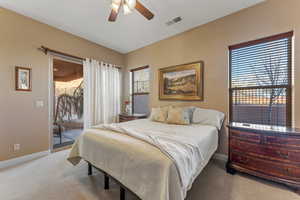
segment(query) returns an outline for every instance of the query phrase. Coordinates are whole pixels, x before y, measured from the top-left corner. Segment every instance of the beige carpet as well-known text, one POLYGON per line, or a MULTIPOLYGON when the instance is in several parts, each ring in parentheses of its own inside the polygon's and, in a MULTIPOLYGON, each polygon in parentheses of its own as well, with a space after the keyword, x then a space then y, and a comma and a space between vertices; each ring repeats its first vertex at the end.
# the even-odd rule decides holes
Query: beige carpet
MULTIPOLYGON (((103 177, 100 172, 91 177, 87 176, 87 165, 83 162, 79 165, 74 167, 65 160, 69 151, 61 151, 39 159, 14 167, 0 171, 0 200, 119 200, 119 189, 117 185, 112 182, 110 191, 103 191, 103 177)), ((187 200, 299 200, 300 196, 283 186, 253 178, 248 176, 238 174, 233 176, 226 173, 224 169, 224 163, 217 161, 211 161, 197 179, 188 195, 187 200)), ((128 194, 126 200, 136 200, 135 196, 128 194)))

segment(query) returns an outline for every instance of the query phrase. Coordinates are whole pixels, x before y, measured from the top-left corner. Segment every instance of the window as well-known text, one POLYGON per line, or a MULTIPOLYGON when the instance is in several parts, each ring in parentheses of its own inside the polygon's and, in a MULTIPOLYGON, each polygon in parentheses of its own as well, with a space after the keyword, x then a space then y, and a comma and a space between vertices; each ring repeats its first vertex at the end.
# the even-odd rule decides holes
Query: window
POLYGON ((229 91, 230 113, 230 121, 235 122, 261 124, 267 125, 290 126, 291 124, 292 109, 291 96, 292 74, 292 42, 293 32, 290 32, 282 34, 229 47, 230 53, 230 87, 229 91))
POLYGON ((146 67, 142 67, 131 70, 132 90, 132 113, 143 114, 148 114, 149 112, 149 66, 144 66, 146 67))

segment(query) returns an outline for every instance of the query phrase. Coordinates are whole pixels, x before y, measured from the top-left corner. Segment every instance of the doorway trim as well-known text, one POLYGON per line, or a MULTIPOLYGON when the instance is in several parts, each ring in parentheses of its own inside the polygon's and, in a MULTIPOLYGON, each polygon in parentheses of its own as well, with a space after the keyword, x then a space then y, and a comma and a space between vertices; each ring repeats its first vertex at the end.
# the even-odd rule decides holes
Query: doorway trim
MULTIPOLYGON (((53 140, 53 122, 54 116, 53 118, 54 112, 54 101, 53 96, 54 98, 54 93, 53 82, 54 84, 53 75, 54 77, 53 70, 53 65, 54 59, 62 60, 65 61, 78 64, 82 64, 83 66, 83 62, 78 60, 78 61, 71 58, 69 58, 65 56, 60 56, 56 54, 49 53, 49 57, 48 62, 49 62, 48 73, 49 74, 48 81, 48 119, 49 143, 49 149, 51 153, 54 152, 56 152, 60 150, 60 148, 54 150, 53 145, 54 147, 53 140)), ((73 145, 69 145, 62 148, 61 147, 62 150, 72 146, 73 145)))
POLYGON ((49 140, 49 146, 50 152, 53 152, 53 113, 54 115, 53 110, 54 106, 53 105, 53 93, 54 95, 53 86, 53 64, 54 56, 50 55, 49 56, 49 66, 48 89, 48 120, 49 118, 48 122, 49 140))

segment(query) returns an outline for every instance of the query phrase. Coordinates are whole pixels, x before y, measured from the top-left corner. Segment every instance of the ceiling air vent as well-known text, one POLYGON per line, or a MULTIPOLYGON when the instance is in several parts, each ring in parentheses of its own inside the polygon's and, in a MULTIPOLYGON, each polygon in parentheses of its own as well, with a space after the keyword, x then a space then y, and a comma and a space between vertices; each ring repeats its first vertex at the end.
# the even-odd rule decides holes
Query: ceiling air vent
POLYGON ((183 20, 182 19, 181 17, 177 17, 175 18, 170 21, 166 22, 166 25, 169 26, 170 26, 183 20))

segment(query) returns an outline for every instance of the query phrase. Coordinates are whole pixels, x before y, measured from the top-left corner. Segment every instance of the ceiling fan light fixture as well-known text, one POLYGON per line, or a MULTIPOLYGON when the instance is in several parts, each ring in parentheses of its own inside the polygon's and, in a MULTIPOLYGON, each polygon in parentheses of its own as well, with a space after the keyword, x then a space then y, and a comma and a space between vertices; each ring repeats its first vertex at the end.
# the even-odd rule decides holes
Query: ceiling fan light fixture
POLYGON ((115 22, 117 18, 120 11, 121 10, 123 9, 124 14, 127 15, 135 11, 136 10, 147 19, 149 20, 153 19, 154 15, 153 13, 139 2, 139 0, 111 0, 111 7, 112 9, 109 16, 108 21, 111 22, 115 22))
POLYGON ((111 9, 115 11, 116 12, 118 12, 119 8, 121 5, 120 4, 112 3, 111 5, 111 9))
POLYGON ((127 15, 132 13, 132 11, 127 4, 124 4, 123 7, 124 15, 127 15))
POLYGON ((120 5, 122 2, 122 0, 112 0, 112 4, 115 4, 120 5))
POLYGON ((136 6, 136 0, 125 0, 125 4, 129 7, 130 10, 134 10, 136 6))

